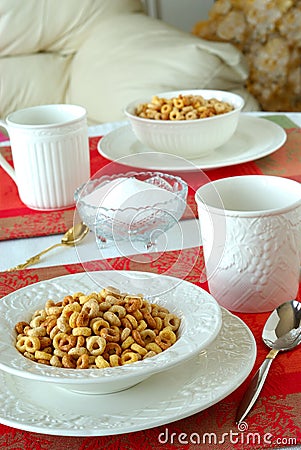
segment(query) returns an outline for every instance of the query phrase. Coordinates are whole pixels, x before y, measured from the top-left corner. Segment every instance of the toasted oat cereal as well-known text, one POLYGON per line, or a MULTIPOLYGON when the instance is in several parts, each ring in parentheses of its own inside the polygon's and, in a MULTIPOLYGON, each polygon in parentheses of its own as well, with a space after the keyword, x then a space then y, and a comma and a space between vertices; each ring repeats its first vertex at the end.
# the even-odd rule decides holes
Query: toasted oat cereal
POLYGON ((180 95, 176 97, 168 99, 153 96, 151 102, 137 105, 135 112, 138 117, 156 120, 193 120, 210 117, 226 113, 235 110, 233 106, 227 102, 221 101, 215 98, 207 99, 200 95, 180 95))
POLYGON ((60 303, 49 300, 45 303, 45 309, 36 310, 28 322, 20 321, 15 325, 16 337, 16 348, 23 356, 35 362, 56 367, 79 369, 115 367, 139 361, 156 355, 172 346, 179 339, 177 334, 181 321, 178 317, 156 303, 149 303, 141 294, 135 295, 123 293, 110 285, 99 293, 67 295, 60 303))

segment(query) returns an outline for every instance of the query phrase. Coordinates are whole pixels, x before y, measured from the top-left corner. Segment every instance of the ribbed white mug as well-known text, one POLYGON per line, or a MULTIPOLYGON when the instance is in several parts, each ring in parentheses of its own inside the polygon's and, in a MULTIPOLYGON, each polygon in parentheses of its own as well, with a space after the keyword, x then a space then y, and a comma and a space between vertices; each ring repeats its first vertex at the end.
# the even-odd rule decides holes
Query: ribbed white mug
POLYGON ((74 205, 74 193, 77 187, 88 180, 90 176, 90 165, 88 131, 85 108, 77 105, 63 104, 55 104, 31 107, 16 111, 8 115, 5 121, 0 120, 0 126, 6 129, 9 135, 14 169, 0 153, 0 165, 16 183, 21 201, 30 208, 38 210, 51 210, 68 208, 74 205))
POLYGON ((282 303, 295 298, 298 292, 301 255, 301 183, 282 177, 259 175, 247 175, 221 179, 206 184, 198 189, 196 193, 207 278, 210 292, 223 307, 236 312, 260 312, 271 311, 282 303))

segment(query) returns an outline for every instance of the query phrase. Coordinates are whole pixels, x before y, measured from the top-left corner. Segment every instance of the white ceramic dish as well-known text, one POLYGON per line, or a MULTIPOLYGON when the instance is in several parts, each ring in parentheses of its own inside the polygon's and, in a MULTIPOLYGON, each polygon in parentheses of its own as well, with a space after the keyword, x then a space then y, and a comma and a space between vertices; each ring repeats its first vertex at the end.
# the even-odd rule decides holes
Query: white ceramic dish
POLYGON ((253 367, 256 355, 256 346, 254 338, 247 326, 240 319, 222 309, 223 319, 222 329, 215 341, 190 362, 154 376, 136 386, 116 394, 94 397, 91 402, 91 395, 77 394, 61 389, 55 385, 33 380, 28 380, 0 371, 0 423, 20 429, 40 433, 69 436, 100 436, 127 433, 155 427, 187 417, 203 410, 217 403, 239 387, 249 374, 253 367))
POLYGON ((132 102, 125 108, 124 112, 128 119, 137 138, 140 142, 158 152, 164 152, 181 157, 185 155, 190 159, 200 155, 205 155, 209 154, 216 148, 226 143, 231 137, 236 129, 240 113, 244 105, 244 100, 241 96, 228 91, 205 89, 198 89, 194 90, 186 90, 157 93, 153 96, 163 99, 172 99, 181 103, 180 110, 177 108, 173 111, 174 105, 163 105, 171 110, 167 113, 174 117, 180 116, 181 109, 184 105, 182 99, 178 99, 180 95, 187 99, 191 96, 196 96, 201 97, 201 103, 204 100, 215 100, 218 104, 217 111, 221 110, 221 104, 225 102, 231 105, 233 109, 222 114, 218 113, 210 117, 196 119, 174 120, 157 120, 141 117, 136 115, 136 109, 138 105, 150 103, 152 98, 150 96, 138 99, 132 102))
POLYGON ((72 391, 92 394, 116 392, 134 385, 156 373, 166 370, 192 358, 215 339, 221 328, 221 309, 217 303, 210 294, 193 284, 176 278, 144 272, 126 271, 113 271, 88 272, 68 275, 37 283, 18 290, 1 299, 0 306, 0 369, 28 380, 47 382, 48 386, 55 384, 72 391), (81 291, 87 293, 99 291, 104 287, 110 285, 119 288, 122 292, 135 293, 142 292, 147 300, 164 306, 181 318, 181 324, 179 330, 179 338, 173 346, 154 357, 123 366, 103 369, 87 369, 83 370, 58 368, 36 363, 21 355, 15 348, 15 336, 14 325, 19 321, 28 320, 37 309, 43 308, 47 299, 61 301, 66 295, 81 291))
POLYGON ((129 125, 118 128, 105 135, 98 143, 98 150, 101 155, 112 161, 116 161, 121 164, 138 168, 142 168, 150 170, 161 170, 188 171, 205 170, 230 166, 259 159, 272 153, 282 146, 285 142, 287 138, 286 133, 282 127, 268 120, 241 113, 237 128, 234 134, 227 143, 215 150, 209 155, 188 161, 186 159, 164 153, 160 154, 145 146, 138 141, 129 125))

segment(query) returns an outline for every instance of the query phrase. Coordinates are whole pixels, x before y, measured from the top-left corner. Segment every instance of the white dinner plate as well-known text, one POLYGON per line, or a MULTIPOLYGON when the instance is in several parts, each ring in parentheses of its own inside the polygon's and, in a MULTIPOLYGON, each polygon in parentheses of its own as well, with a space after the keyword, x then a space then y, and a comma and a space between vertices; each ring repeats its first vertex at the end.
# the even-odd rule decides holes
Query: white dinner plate
POLYGON ((155 170, 192 171, 200 169, 206 170, 238 164, 256 160, 272 153, 283 145, 287 137, 286 133, 282 127, 266 119, 250 116, 242 114, 239 120, 238 126, 233 136, 227 143, 213 151, 210 155, 203 156, 197 159, 186 160, 186 159, 163 153, 156 152, 138 141, 132 130, 130 125, 123 126, 112 131, 103 137, 98 143, 98 150, 101 155, 112 161, 117 161, 119 164, 140 168, 155 170))
POLYGON ((154 375, 141 383, 127 390, 115 394, 99 395, 76 394, 44 382, 22 378, 0 370, 0 423, 23 430, 48 434, 70 436, 100 436, 127 433, 155 427, 181 419, 208 408, 223 399, 237 388, 248 376, 254 364, 256 355, 256 346, 254 338, 250 330, 240 319, 223 309, 223 323, 221 331, 213 343, 204 350, 188 364, 183 364, 167 371, 154 375))

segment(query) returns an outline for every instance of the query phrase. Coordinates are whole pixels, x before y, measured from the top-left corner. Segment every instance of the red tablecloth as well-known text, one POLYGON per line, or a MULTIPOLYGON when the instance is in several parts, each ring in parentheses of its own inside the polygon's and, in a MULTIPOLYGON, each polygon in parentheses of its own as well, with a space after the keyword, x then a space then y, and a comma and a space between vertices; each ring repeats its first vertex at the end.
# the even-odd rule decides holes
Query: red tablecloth
MULTIPOLYGON (((122 435, 102 437, 67 437, 36 434, 0 425, 0 448, 16 450, 48 449, 54 450, 123 449, 197 449, 252 449, 277 448, 301 444, 300 420, 301 412, 301 358, 299 349, 279 355, 273 364, 265 386, 255 407, 246 420, 248 429, 230 437, 231 433, 239 432, 234 422, 236 409, 250 378, 266 356, 267 350, 262 341, 261 336, 262 329, 268 314, 238 314, 252 330, 256 339, 258 352, 254 368, 247 380, 230 395, 215 405, 199 413, 182 420, 163 426, 143 431, 122 435), (206 433, 215 433, 220 443, 194 445, 189 439, 195 432, 201 437, 206 433), (158 435, 166 430, 167 426, 170 435, 174 434, 173 443, 159 444, 158 435), (248 433, 256 435, 258 439, 248 444, 248 433), (271 433, 270 442, 264 442, 265 433, 271 433), (187 445, 180 441, 188 440, 187 445)), ((72 224, 74 210, 44 213, 36 212, 25 207, 19 200, 16 187, 0 167, 1 188, 0 193, 0 240, 4 239, 62 233, 72 224)), ((283 176, 301 181, 301 131, 290 122, 282 123, 278 117, 277 121, 285 127, 288 137, 287 142, 278 150, 269 156, 253 162, 205 172, 210 179, 246 174, 270 174, 283 176)), ((84 271, 80 263, 71 265, 37 269, 28 269, 18 272, 0 273, 0 297, 24 286, 43 280, 66 274, 84 271)), ((162 253, 157 259, 145 254, 144 264, 125 257, 102 261, 96 261, 85 264, 85 270, 94 270, 117 269, 150 271, 161 274, 178 261, 179 251, 162 253)), ((183 273, 189 273, 185 278, 191 282, 199 284, 203 261, 202 252, 198 249, 181 250, 181 261, 175 275, 181 278, 183 273)), ((199 182, 198 174, 190 173, 180 174, 190 185, 189 195, 190 213, 197 214, 193 198, 199 182)), ((97 153, 98 138, 90 138, 92 174, 108 162, 97 153)), ((9 148, 3 149, 9 156, 9 148)))
MULTIPOLYGON (((257 343, 258 352, 254 368, 247 380, 230 395, 215 405, 190 417, 165 425, 143 431, 119 435, 96 437, 70 437, 36 434, 0 425, 0 448, 16 450, 52 450, 125 449, 202 449, 256 449, 275 448, 292 445, 301 445, 301 391, 301 349, 280 354, 274 362, 262 392, 254 408, 246 419, 247 431, 240 431, 235 423, 236 409, 251 376, 264 359, 268 351, 261 339, 261 330, 269 313, 260 314, 238 314, 252 330, 257 343), (213 433, 218 441, 199 445, 193 445, 193 436, 198 435, 201 440, 205 433, 213 433), (169 436, 173 436, 173 443, 160 444, 158 437, 161 433, 165 433, 167 428, 169 436)), ((151 255, 145 255, 144 264, 135 262, 132 258, 116 258, 108 260, 91 262, 84 266, 86 270, 141 270, 164 274, 169 267, 174 267, 174 275, 181 277, 181 273, 188 273, 186 279, 205 288, 199 281, 203 265, 203 255, 199 248, 167 252, 156 258, 151 255)), ((1 297, 17 289, 42 280, 83 271, 81 264, 73 264, 64 266, 36 269, 29 269, 17 272, 0 274, 0 293, 1 297)))

